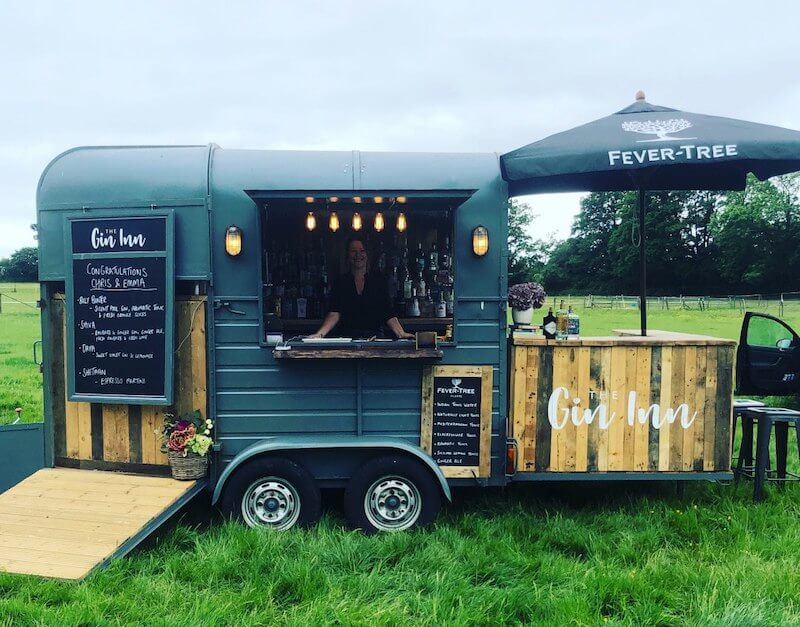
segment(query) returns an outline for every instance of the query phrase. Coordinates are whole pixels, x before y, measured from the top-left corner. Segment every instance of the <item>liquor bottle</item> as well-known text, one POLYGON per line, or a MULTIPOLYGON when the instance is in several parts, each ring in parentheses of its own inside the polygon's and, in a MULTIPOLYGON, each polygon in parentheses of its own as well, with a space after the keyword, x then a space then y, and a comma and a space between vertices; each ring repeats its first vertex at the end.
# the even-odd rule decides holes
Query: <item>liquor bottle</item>
POLYGON ((439 299, 436 305, 435 313, 435 317, 439 318, 443 318, 447 316, 447 304, 445 298, 444 291, 439 292, 439 299))
POLYGON ((553 308, 549 307, 547 315, 543 318, 543 334, 546 339, 556 339, 557 323, 556 317, 553 314, 553 308))
POLYGON ((417 291, 417 294, 423 295, 426 291, 426 283, 424 277, 422 273, 420 273, 414 285, 417 291))
POLYGON ((451 259, 450 250, 450 243, 449 236, 445 238, 445 245, 441 252, 440 257, 440 264, 443 270, 450 270, 451 259))
POLYGON ((412 292, 411 299, 407 303, 407 313, 406 311, 408 317, 420 317, 420 308, 416 290, 415 288, 412 288, 412 292))
POLYGON ((568 328, 568 312, 564 308, 564 301, 560 300, 560 306, 556 313, 556 339, 562 340, 567 338, 568 328))
POLYGON ((453 317, 454 303, 454 291, 451 287, 451 289, 447 290, 446 303, 446 317, 453 317))
POLYGON ((580 319, 577 313, 573 311, 571 304, 568 309, 568 327, 567 334, 569 338, 573 339, 577 339, 580 334, 580 319))
POLYGON ((439 253, 437 247, 437 243, 438 242, 434 241, 431 246, 428 257, 428 268, 431 273, 436 273, 439 268, 439 253))
POLYGON ((426 265, 425 254, 422 247, 422 243, 421 240, 418 244, 418 249, 416 253, 415 260, 415 264, 417 272, 421 275, 424 271, 426 265))
POLYGON ((434 316, 435 306, 432 296, 431 290, 432 289, 428 288, 424 298, 424 302, 421 306, 421 314, 423 317, 430 318, 434 316))
POLYGON ((410 274, 406 272, 404 281, 403 282, 403 296, 406 301, 412 298, 412 294, 413 284, 410 274))

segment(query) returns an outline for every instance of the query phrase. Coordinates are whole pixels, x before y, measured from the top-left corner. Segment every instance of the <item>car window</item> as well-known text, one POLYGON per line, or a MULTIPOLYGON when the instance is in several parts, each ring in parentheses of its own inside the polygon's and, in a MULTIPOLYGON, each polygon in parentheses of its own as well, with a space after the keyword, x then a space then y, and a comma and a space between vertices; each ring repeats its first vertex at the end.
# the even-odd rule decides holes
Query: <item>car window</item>
POLYGON ((793 337, 791 332, 786 326, 775 320, 758 316, 755 316, 750 319, 747 331, 747 344, 751 346, 774 347, 778 346, 778 343, 786 344, 786 340, 792 341, 793 337))

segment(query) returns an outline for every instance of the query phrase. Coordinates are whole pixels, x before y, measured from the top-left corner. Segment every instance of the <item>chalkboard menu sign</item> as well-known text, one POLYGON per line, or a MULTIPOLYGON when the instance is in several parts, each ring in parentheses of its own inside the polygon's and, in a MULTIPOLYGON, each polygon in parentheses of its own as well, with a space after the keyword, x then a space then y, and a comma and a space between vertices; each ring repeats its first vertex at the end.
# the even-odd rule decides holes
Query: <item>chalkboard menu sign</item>
POLYGON ((492 368, 488 366, 434 366, 428 368, 423 376, 421 445, 441 468, 446 477, 484 477, 489 475, 492 387, 492 368))
POLYGON ((69 252, 71 273, 67 280, 68 382, 70 400, 133 404, 168 404, 172 402, 172 383, 174 275, 172 249, 172 217, 168 214, 142 217, 75 219, 69 221, 69 252))

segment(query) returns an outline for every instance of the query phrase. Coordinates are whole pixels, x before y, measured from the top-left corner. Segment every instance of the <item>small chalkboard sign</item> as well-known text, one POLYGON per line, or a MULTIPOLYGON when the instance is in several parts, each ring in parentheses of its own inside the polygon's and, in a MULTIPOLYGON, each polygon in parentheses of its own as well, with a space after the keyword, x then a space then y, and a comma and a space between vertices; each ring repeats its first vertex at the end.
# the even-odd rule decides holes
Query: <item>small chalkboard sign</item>
POLYGON ((421 447, 428 452, 447 477, 488 477, 490 472, 491 415, 492 399, 492 366, 431 366, 423 373, 421 447))
POLYGON ((173 324, 174 278, 172 248, 172 216, 167 214, 141 217, 73 219, 68 222, 70 273, 67 280, 68 372, 68 395, 70 400, 133 404, 168 404, 172 403, 173 324))

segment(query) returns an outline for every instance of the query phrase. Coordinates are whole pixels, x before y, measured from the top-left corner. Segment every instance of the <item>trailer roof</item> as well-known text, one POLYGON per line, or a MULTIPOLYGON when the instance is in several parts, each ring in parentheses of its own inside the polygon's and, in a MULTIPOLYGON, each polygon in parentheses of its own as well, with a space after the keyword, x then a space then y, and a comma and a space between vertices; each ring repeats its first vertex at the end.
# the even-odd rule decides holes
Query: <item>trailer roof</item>
POLYGON ((364 190, 477 190, 499 176, 498 156, 494 153, 393 153, 348 151, 226 150, 212 144, 204 146, 131 146, 74 148, 58 156, 47 166, 40 179, 37 196, 38 211, 86 207, 111 207, 172 200, 199 199, 219 193, 242 193, 246 190, 338 190, 343 191, 364 190))

